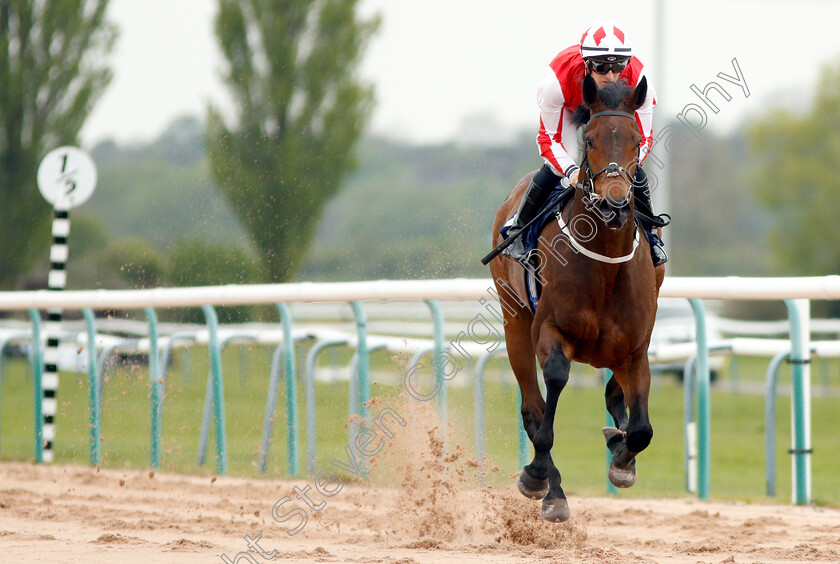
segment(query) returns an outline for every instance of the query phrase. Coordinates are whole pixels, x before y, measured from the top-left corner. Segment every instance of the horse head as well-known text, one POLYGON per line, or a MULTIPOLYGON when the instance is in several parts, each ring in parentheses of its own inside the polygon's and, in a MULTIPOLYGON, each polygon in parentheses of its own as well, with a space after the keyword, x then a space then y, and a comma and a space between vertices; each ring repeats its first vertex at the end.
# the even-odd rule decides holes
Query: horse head
POLYGON ((632 212, 632 192, 634 177, 638 163, 639 147, 643 140, 635 118, 635 112, 644 102, 647 91, 647 81, 643 77, 634 90, 623 81, 616 82, 599 89, 591 76, 587 75, 583 80, 584 120, 584 157, 582 162, 581 181, 588 201, 586 206, 603 219, 611 229, 618 229, 625 225, 632 212))

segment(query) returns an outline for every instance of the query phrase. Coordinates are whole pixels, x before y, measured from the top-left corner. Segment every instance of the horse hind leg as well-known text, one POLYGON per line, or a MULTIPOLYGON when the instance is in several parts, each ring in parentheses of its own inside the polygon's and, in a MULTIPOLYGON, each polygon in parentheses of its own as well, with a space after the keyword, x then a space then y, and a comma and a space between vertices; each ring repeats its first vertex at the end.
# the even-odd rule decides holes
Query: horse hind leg
MULTIPOLYGON (((613 374, 607 383, 605 390, 605 397, 606 409, 614 421, 615 427, 604 426, 602 431, 607 442, 607 446, 614 457, 620 450, 625 439, 629 421, 623 390, 613 374)), ((608 476, 613 485, 624 488, 632 486, 636 481, 635 461, 625 468, 619 468, 612 462, 610 466, 608 476)))
MULTIPOLYGON (((539 478, 532 475, 523 468, 516 485, 522 495, 530 499, 539 500, 545 498, 549 491, 549 479, 547 475, 539 478)), ((539 429, 542 424, 544 414, 545 404, 540 394, 541 406, 535 406, 532 404, 526 404, 523 395, 523 401, 521 411, 523 421, 523 425, 531 442, 535 443, 539 429)))
POLYGON ((608 478, 615 487, 622 488, 628 488, 635 484, 637 477, 635 458, 634 456, 630 458, 629 462, 622 464, 620 461, 625 458, 628 453, 625 443, 626 439, 626 432, 612 427, 604 427, 602 431, 607 442, 607 446, 612 454, 612 458, 608 472, 608 478))
POLYGON ((548 480, 549 489, 543 501, 540 516, 548 521, 559 522, 569 519, 570 513, 566 497, 561 486, 561 476, 552 459, 550 453, 554 440, 554 432, 553 428, 558 399, 569 378, 570 363, 563 353, 561 347, 558 346, 547 356, 543 364, 543 372, 546 385, 546 405, 541 424, 534 438, 535 455, 533 461, 523 469, 520 479, 520 491, 527 480, 548 480))
POLYGON ((649 445, 653 435, 653 430, 649 420, 647 400, 649 389, 649 372, 639 373, 637 379, 625 383, 624 399, 630 406, 628 417, 625 425, 613 416, 619 426, 617 429, 606 427, 603 430, 607 445, 612 454, 612 459, 608 475, 611 482, 617 487, 624 488, 631 487, 635 482, 637 476, 636 472, 635 457, 649 445))
MULTIPOLYGON (((507 324, 505 334, 510 364, 519 384, 521 395, 521 413, 523 426, 533 444, 543 420, 545 405, 537 380, 536 363, 533 345, 530 334, 530 320, 526 321, 519 317, 506 316, 507 324)), ((549 490, 548 478, 544 476, 539 479, 523 472, 518 481, 518 488, 523 495, 531 499, 541 499, 545 497, 549 490)))
POLYGON ((625 400, 624 393, 614 375, 613 375, 607 383, 605 389, 605 399, 606 409, 613 419, 616 429, 626 431, 629 422, 625 400))

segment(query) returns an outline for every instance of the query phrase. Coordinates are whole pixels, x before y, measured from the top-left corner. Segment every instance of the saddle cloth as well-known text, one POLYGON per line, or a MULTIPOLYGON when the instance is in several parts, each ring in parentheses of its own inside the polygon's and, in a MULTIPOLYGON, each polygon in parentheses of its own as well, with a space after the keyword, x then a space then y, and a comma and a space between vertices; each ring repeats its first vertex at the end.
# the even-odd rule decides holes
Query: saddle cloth
MULTIPOLYGON (((550 221, 557 221, 554 213, 547 213, 539 220, 533 223, 521 236, 523 240, 526 253, 536 248, 541 232, 550 221)), ((541 290, 541 286, 536 276, 537 272, 536 266, 532 264, 527 267, 523 266, 528 303, 532 310, 535 311, 541 290)), ((562 210, 568 202, 573 197, 574 191, 564 183, 558 182, 536 215, 544 211, 565 189, 566 193, 559 202, 559 206, 562 210)), ((510 226, 503 225, 500 229, 500 234, 506 239, 510 226)))

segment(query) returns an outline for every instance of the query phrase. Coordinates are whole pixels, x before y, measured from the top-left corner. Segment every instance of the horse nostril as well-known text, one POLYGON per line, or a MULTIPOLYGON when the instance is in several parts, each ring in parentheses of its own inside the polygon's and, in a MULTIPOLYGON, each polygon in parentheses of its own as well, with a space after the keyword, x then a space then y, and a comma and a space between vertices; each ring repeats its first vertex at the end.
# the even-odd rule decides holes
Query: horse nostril
POLYGON ((618 198, 605 198, 603 201, 603 208, 606 210, 622 210, 629 206, 629 201, 626 197, 622 197, 618 198))

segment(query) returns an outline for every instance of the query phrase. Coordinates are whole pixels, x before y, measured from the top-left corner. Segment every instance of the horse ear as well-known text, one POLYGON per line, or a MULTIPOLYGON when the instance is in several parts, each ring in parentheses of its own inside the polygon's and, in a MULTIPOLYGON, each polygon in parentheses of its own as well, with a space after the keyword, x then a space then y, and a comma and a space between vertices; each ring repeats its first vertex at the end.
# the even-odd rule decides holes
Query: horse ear
POLYGON ((647 82, 646 77, 642 77, 642 78, 637 85, 633 95, 633 104, 635 110, 641 107, 645 100, 647 93, 647 82))
POLYGON ((597 98, 597 92, 598 88, 593 78, 588 74, 584 77, 582 89, 583 89, 583 97, 584 103, 588 106, 592 106, 595 102, 597 98))

